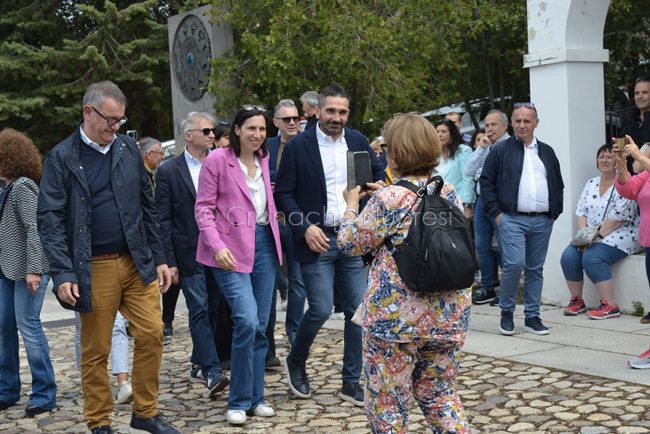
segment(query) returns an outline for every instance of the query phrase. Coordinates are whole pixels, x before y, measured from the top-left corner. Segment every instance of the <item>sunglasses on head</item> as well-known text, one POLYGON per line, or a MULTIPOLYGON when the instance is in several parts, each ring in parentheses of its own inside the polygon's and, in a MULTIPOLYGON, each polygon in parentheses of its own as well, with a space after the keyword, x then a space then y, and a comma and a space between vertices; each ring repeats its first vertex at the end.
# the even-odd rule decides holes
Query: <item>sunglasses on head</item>
POLYGON ((516 109, 523 107, 536 110, 535 105, 531 102, 518 102, 513 104, 513 107, 516 109))
POLYGON ((188 130, 188 132, 197 131, 201 131, 203 134, 204 135, 208 136, 210 133, 211 131, 215 136, 216 134, 216 129, 214 128, 202 128, 200 129, 192 129, 188 130))
POLYGON ((266 112, 266 108, 264 106, 258 105, 249 104, 245 104, 241 106, 243 110, 248 111, 257 110, 262 112, 266 112))
POLYGON ((404 113, 400 112, 394 113, 391 117, 391 119, 402 115, 421 115, 421 112, 417 111, 413 111, 404 113))
POLYGON ((218 125, 225 127, 229 127, 231 125, 230 122, 226 121, 218 121, 218 125))
POLYGON ((298 123, 300 119, 299 116, 288 116, 284 117, 277 118, 275 119, 279 119, 288 124, 289 123, 292 121, 295 123, 298 123))

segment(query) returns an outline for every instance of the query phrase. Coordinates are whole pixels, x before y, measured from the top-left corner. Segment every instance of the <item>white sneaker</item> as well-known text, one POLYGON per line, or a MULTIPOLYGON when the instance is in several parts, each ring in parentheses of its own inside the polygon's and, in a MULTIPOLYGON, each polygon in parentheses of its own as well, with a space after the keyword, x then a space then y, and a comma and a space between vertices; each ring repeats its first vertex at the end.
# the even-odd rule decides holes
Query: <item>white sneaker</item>
POLYGON ((270 417, 275 415, 275 413, 272 407, 267 403, 262 403, 253 409, 253 414, 254 416, 263 417, 270 417))
POLYGON ((342 312, 332 312, 331 316, 330 314, 330 319, 335 320, 339 320, 344 321, 345 319, 344 313, 342 312))
POLYGON ((120 387, 117 396, 117 404, 123 404, 132 402, 133 398, 133 394, 132 387, 131 383, 129 381, 125 381, 120 387))
POLYGON ((628 365, 633 368, 638 369, 650 369, 650 349, 643 353, 639 356, 632 359, 628 361, 628 365))
POLYGON ((230 424, 237 425, 241 425, 245 423, 247 418, 246 413, 244 410, 227 410, 227 420, 230 424))

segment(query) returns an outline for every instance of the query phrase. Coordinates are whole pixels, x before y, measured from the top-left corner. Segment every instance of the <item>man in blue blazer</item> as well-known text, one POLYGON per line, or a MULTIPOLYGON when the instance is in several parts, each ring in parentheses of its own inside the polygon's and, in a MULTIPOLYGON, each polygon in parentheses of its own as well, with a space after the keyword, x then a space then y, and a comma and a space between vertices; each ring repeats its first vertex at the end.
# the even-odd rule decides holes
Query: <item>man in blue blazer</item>
MULTIPOLYGON (((295 260, 293 250, 293 238, 290 226, 284 221, 279 219, 282 248, 286 258, 284 262, 287 268, 288 280, 288 298, 287 302, 285 328, 290 344, 292 343, 299 323, 303 316, 305 299, 305 289, 301 274, 299 263, 295 260)), ((282 158, 284 147, 289 140, 300 133, 298 109, 294 102, 289 99, 283 99, 275 106, 273 122, 279 131, 279 135, 267 139, 267 144, 269 148, 269 165, 271 182, 275 183, 277 176, 277 169, 282 158)), ((272 310, 267 333, 269 340, 269 353, 266 360, 275 355, 275 348, 273 336, 273 332, 275 325, 275 310, 272 310)), ((282 273, 281 266, 277 273, 282 273)), ((274 291, 274 300, 277 295, 274 291)))
POLYGON ((216 306, 219 288, 207 288, 204 266, 196 262, 196 254, 199 230, 195 220, 194 209, 198 187, 198 178, 202 163, 214 143, 214 119, 208 113, 190 112, 180 125, 187 145, 184 152, 159 167, 157 173, 155 198, 164 246, 173 281, 180 282, 185 296, 189 313, 189 328, 193 343, 191 379, 203 381, 208 389, 208 396, 213 396, 228 385, 228 380, 223 374, 214 341, 213 313, 210 308, 216 306))
POLYGON ((306 372, 306 363, 310 348, 318 332, 329 316, 333 306, 333 287, 336 280, 340 300, 345 316, 344 345, 341 398, 363 407, 363 390, 359 385, 362 349, 361 338, 361 328, 350 321, 361 301, 367 278, 367 273, 361 258, 348 256, 339 252, 336 243, 337 231, 346 208, 342 193, 347 188, 347 151, 366 151, 370 155, 374 181, 383 180, 383 167, 371 150, 366 137, 358 131, 344 128, 348 119, 350 102, 346 92, 340 85, 334 84, 324 88, 320 93, 317 125, 291 139, 284 149, 276 181, 275 196, 279 208, 284 214, 293 231, 294 257, 301 265, 301 270, 309 306, 300 323, 285 365, 291 391, 300 398, 310 398, 311 392, 306 372))

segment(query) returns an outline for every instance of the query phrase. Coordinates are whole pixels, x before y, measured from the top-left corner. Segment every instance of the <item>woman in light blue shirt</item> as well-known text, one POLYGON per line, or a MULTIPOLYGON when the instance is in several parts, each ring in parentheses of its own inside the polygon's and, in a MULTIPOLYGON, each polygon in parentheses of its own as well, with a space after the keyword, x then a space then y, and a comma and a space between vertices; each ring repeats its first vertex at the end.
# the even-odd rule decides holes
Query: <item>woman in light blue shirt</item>
POLYGON ((436 170, 441 174, 445 182, 452 184, 462 201, 465 209, 464 213, 466 218, 470 219, 473 215, 472 208, 475 198, 475 193, 474 182, 472 178, 464 174, 464 168, 472 153, 472 149, 466 145, 462 143, 462 137, 456 125, 451 120, 443 120, 436 123, 435 127, 443 147, 443 151, 439 159, 439 163, 436 170))

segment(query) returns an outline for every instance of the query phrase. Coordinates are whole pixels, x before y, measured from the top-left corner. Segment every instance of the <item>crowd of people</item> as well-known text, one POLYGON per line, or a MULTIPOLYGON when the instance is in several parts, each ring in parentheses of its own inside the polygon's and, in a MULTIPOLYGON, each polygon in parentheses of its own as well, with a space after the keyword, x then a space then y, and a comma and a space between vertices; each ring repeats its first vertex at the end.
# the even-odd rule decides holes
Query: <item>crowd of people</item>
MULTIPOLYGON (((417 113, 397 113, 386 122, 381 136, 371 143, 361 132, 347 127, 351 98, 337 83, 300 97, 304 119, 292 99, 281 99, 272 111, 255 104, 243 104, 229 123, 204 112, 189 112, 179 126, 184 143, 177 143, 177 155, 162 164, 161 142, 148 136, 137 142, 117 132, 126 122, 126 97, 112 81, 90 84, 82 100, 83 123, 49 152, 42 167, 38 150, 26 135, 8 128, 0 132, 0 178, 5 183, 0 206, 0 411, 20 401, 18 332, 22 335, 32 378, 32 389, 25 412, 30 417, 56 408, 56 380, 39 317, 49 280, 61 305, 76 312, 77 364, 81 372, 85 421, 93 434, 110 434, 114 401, 108 373, 108 355, 117 386, 116 403, 132 403, 131 429, 154 433, 178 433, 158 410, 158 386, 164 346, 174 339, 174 310, 181 291, 186 299, 192 347, 188 380, 204 383, 208 398, 228 389, 226 420, 233 425, 244 425, 250 417, 274 417, 274 407, 264 396, 265 368, 281 364, 275 352, 276 295, 287 301, 285 330, 290 350, 283 363, 289 392, 303 400, 313 396, 307 369, 311 347, 336 303, 344 318, 343 362, 339 398, 365 409, 372 433, 408 432, 408 400, 414 396, 433 432, 471 432, 455 384, 472 303, 500 306, 499 331, 506 336, 515 334, 514 314, 523 273, 524 331, 540 335, 549 333, 540 316, 544 264, 553 223, 563 211, 563 181, 559 162, 552 148, 534 136, 540 119, 532 102, 515 103, 510 117, 499 109, 487 112, 483 129, 464 137, 459 113, 451 113, 435 125, 417 113), (472 223, 480 279, 475 286, 429 293, 415 292, 404 283, 386 239, 397 249, 407 237, 419 195, 395 183, 402 179, 420 187, 422 194, 440 194, 472 223), (349 190, 347 151, 368 151, 373 181, 349 190), (439 193, 428 183, 434 174, 446 181, 439 193), (127 329, 134 342, 132 369, 130 373, 127 329), (279 134, 267 138, 269 116, 279 134), (370 253, 375 257, 370 263, 361 258, 370 253)), ((624 126, 624 150, 603 144, 595 153, 599 175, 587 181, 576 207, 576 228, 597 227, 589 244, 567 246, 560 260, 571 298, 564 313, 602 319, 620 317, 611 265, 644 248, 650 254, 650 149, 636 145, 650 142, 650 79, 639 79, 635 86, 635 119, 624 126), (602 302, 588 311, 582 296, 585 272, 598 291, 602 302)), ((650 368, 650 349, 628 363, 634 368, 650 368)), ((646 271, 650 282, 650 255, 646 255, 646 271)), ((650 324, 650 313, 640 321, 650 324)))

